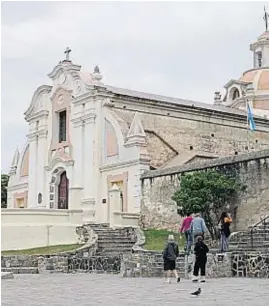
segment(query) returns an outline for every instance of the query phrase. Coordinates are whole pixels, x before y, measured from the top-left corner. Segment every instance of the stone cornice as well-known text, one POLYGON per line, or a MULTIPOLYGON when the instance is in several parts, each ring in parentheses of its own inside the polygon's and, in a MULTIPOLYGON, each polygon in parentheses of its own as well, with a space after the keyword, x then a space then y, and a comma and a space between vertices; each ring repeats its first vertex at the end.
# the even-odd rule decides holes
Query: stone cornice
POLYGON ((72 104, 77 105, 79 105, 85 103, 85 104, 89 102, 91 102, 91 98, 93 98, 97 93, 95 89, 94 88, 90 88, 87 92, 75 97, 73 97, 72 102, 72 104))
POLYGON ((97 114, 91 113, 86 113, 86 114, 78 116, 78 117, 72 119, 71 121, 73 124, 74 128, 82 126, 86 123, 91 123, 95 121, 96 115, 97 114))
POLYGON ((250 45, 250 50, 253 51, 254 51, 254 49, 258 46, 268 46, 269 44, 268 40, 259 40, 255 42, 250 45))
POLYGON ((10 191, 14 191, 22 189, 27 189, 28 187, 28 183, 20 183, 18 184, 17 184, 13 186, 8 187, 7 190, 10 191))
POLYGON ((30 116, 34 109, 36 100, 38 96, 42 93, 49 93, 52 89, 54 87, 47 85, 43 85, 39 87, 38 87, 34 93, 32 98, 30 106, 28 108, 24 114, 26 118, 26 119, 28 122, 27 118, 30 116))
POLYGON ((43 117, 47 118, 49 115, 49 111, 45 110, 41 110, 29 116, 25 117, 26 121, 28 122, 33 121, 37 119, 39 119, 43 117))
POLYGON ((42 129, 44 130, 39 130, 29 133, 27 136, 29 140, 33 140, 37 138, 37 137, 42 138, 47 138, 48 130, 46 129, 42 129))
POLYGON ((140 160, 141 159, 133 159, 133 160, 117 162, 109 164, 107 164, 103 165, 99 168, 101 172, 104 172, 109 171, 113 169, 117 169, 130 166, 136 165, 141 163, 140 160))
POLYGON ((82 119, 84 123, 90 123, 95 122, 96 115, 93 113, 88 113, 90 114, 86 114, 81 117, 81 119, 82 119))
MULTIPOLYGON (((246 114, 240 114, 236 113, 237 110, 232 108, 230 109, 221 110, 200 107, 173 103, 160 101, 155 101, 143 99, 143 104, 140 98, 130 98, 122 97, 117 95, 113 98, 114 104, 114 109, 123 109, 122 105, 129 106, 125 109, 133 112, 138 111, 142 113, 149 113, 157 115, 166 115, 171 117, 178 118, 193 120, 203 122, 215 122, 211 119, 221 120, 221 124, 225 126, 236 126, 240 128, 241 127, 235 124, 237 122, 242 124, 242 128, 246 129, 246 114), (223 123, 224 118, 227 122, 223 123), (198 118, 194 118, 195 115, 198 118)), ((264 129, 269 130, 269 120, 253 115, 257 126, 257 131, 264 130, 264 129)))
POLYGON ((226 89, 230 87, 230 86, 234 84, 239 85, 245 85, 249 83, 252 83, 250 82, 245 82, 237 80, 231 79, 229 82, 224 85, 224 89, 225 87, 226 89))
POLYGON ((58 155, 57 157, 53 158, 49 164, 50 165, 44 166, 45 170, 49 171, 53 169, 54 166, 58 163, 62 163, 66 166, 73 166, 74 164, 74 160, 66 160, 66 161, 61 159, 58 155))
POLYGON ((51 73, 48 74, 49 77, 53 79, 57 76, 58 72, 62 70, 65 72, 67 72, 80 71, 81 67, 80 65, 75 65, 71 62, 62 61, 64 62, 60 62, 57 66, 55 66, 51 73))

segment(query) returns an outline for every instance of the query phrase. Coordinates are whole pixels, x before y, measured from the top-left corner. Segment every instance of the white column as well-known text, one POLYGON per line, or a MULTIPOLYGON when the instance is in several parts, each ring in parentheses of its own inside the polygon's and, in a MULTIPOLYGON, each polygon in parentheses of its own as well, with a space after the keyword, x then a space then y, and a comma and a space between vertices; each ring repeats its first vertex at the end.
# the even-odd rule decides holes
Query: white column
POLYGON ((32 133, 28 135, 29 141, 29 166, 28 187, 28 202, 27 207, 30 208, 36 208, 37 206, 37 192, 36 187, 37 179, 36 175, 37 171, 36 172, 37 162, 37 147, 38 139, 35 132, 32 133))
POLYGON ((92 118, 87 119, 89 120, 85 120, 85 124, 84 143, 84 165, 85 169, 84 170, 84 198, 94 198, 95 196, 94 179, 94 152, 93 148, 94 144, 94 117, 92 118))
POLYGON ((83 172, 83 153, 84 155, 83 148, 83 122, 80 120, 74 120, 73 123, 72 139, 73 147, 73 156, 74 160, 73 171, 72 179, 70 180, 69 195, 69 209, 81 209, 81 201, 83 186, 82 187, 83 179, 82 181, 83 172))
MULTIPOLYGON (((37 205, 40 209, 46 207, 49 202, 48 199, 49 186, 46 186, 46 180, 44 166, 45 168, 45 158, 47 151, 46 145, 47 143, 47 132, 46 130, 42 130, 38 132, 39 137, 38 138, 38 144, 37 153, 38 151, 37 157, 38 157, 36 169, 37 186, 36 189, 37 197, 36 195, 37 201, 37 205), (39 205, 38 200, 38 194, 41 193, 42 195, 42 201, 39 205)), ((48 207, 49 209, 49 204, 48 207)))
POLYGON ((103 141, 103 134, 104 132, 103 127, 104 117, 102 109, 102 103, 103 105, 102 99, 98 99, 95 103, 95 113, 96 111, 95 125, 93 133, 93 148, 92 146, 93 154, 93 175, 94 179, 93 184, 95 201, 96 203, 95 208, 96 206, 96 212, 95 217, 97 222, 106 222, 106 216, 103 210, 106 205, 102 205, 101 201, 102 189, 108 187, 102 185, 102 176, 100 171, 100 167, 102 163, 103 144, 102 139, 103 141))
POLYGON ((84 128, 84 161, 83 186, 84 184, 83 202, 82 206, 83 210, 83 219, 85 223, 93 221, 95 219, 96 207, 95 209, 96 199, 96 188, 97 186, 94 174, 94 152, 93 148, 94 144, 94 131, 95 125, 94 127, 95 114, 89 114, 84 116, 85 127, 84 128))

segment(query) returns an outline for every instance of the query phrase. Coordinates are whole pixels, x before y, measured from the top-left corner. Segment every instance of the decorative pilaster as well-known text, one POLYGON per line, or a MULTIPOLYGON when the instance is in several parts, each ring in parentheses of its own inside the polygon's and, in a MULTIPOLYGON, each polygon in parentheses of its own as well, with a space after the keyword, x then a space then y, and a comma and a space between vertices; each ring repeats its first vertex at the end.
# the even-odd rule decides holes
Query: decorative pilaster
POLYGON ((83 142, 84 140, 84 168, 85 170, 83 174, 83 181, 84 189, 82 205, 83 207, 83 221, 86 223, 92 221, 95 216, 95 210, 96 188, 96 183, 94 177, 94 152, 93 148, 94 146, 94 142, 95 114, 85 112, 86 114, 83 115, 82 119, 85 125, 84 128, 84 137, 83 142))
POLYGON ((69 200, 70 206, 69 204, 70 209, 81 209, 81 203, 83 187, 83 178, 82 180, 84 170, 83 167, 84 145, 83 142, 84 128, 84 124, 80 116, 72 120, 73 124, 72 136, 73 140, 73 157, 74 161, 72 177, 71 184, 72 184, 69 189, 70 201, 69 200))
POLYGON ((36 171, 36 192, 37 196, 36 197, 37 205, 39 208, 43 208, 47 206, 48 209, 49 207, 49 202, 47 190, 46 171, 45 173, 44 168, 46 164, 47 142, 47 129, 41 129, 43 130, 38 130, 37 133, 38 138, 37 157, 38 157, 36 171))
POLYGON ((120 190, 117 185, 118 184, 113 184, 111 189, 109 191, 109 219, 110 227, 113 227, 117 225, 119 226, 121 224, 120 215, 114 213, 118 213, 121 212, 121 203, 120 190))
POLYGON ((30 155, 29 162, 29 166, 28 187, 28 208, 36 208, 37 206, 37 189, 36 191, 37 183, 37 169, 38 149, 38 136, 36 132, 34 131, 28 135, 29 143, 29 157, 30 155))

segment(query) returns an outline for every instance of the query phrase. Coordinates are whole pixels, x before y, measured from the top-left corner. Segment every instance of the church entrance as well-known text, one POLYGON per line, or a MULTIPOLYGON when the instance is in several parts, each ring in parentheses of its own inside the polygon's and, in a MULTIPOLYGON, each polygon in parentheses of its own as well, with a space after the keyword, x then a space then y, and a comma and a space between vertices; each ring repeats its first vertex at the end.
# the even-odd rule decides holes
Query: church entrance
POLYGON ((68 209, 68 197, 69 181, 66 175, 66 171, 65 171, 60 175, 60 179, 58 187, 58 209, 68 209))

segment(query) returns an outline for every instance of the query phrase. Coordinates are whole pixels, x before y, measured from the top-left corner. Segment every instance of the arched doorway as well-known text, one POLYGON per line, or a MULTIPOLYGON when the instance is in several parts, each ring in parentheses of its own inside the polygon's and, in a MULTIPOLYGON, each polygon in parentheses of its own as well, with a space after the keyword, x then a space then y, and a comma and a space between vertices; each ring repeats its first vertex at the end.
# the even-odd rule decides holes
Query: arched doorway
POLYGON ((66 171, 65 171, 60 174, 60 179, 58 187, 58 209, 68 209, 68 195, 69 185, 69 181, 66 175, 66 171))

